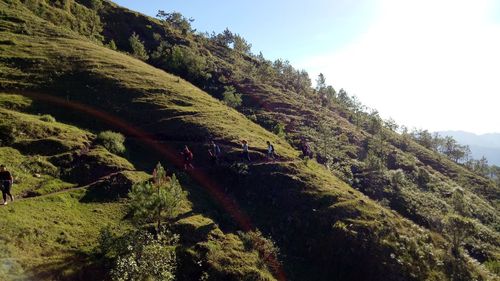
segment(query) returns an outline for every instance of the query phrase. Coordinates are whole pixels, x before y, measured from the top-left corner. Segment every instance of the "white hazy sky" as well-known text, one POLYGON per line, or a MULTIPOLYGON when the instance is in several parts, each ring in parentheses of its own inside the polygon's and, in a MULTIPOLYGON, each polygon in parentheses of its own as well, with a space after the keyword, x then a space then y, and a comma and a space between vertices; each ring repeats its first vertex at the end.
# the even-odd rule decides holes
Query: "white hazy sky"
POLYGON ((328 78, 327 82, 338 88, 343 87, 351 94, 357 95, 363 103, 370 107, 377 108, 383 117, 393 117, 398 123, 413 127, 429 129, 433 131, 444 130, 464 130, 476 133, 500 132, 500 22, 495 17, 500 5, 492 0, 421 0, 417 1, 381 0, 378 6, 377 16, 366 31, 348 44, 337 50, 303 58, 296 64, 300 67, 306 69, 314 76, 321 72, 328 78))

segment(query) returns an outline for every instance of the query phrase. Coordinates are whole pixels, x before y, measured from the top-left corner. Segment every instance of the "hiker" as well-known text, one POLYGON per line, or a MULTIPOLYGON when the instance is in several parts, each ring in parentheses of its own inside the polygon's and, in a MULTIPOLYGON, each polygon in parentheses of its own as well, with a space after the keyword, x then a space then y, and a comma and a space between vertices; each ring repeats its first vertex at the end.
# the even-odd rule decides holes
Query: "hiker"
POLYGON ((311 157, 311 153, 309 145, 306 141, 303 141, 302 144, 302 151, 303 155, 302 156, 303 158, 308 157, 312 158, 311 157))
POLYGON ((182 157, 183 155, 184 165, 184 170, 192 169, 195 167, 192 165, 192 161, 194 157, 193 153, 190 151, 187 145, 185 145, 183 150, 181 153, 182 157))
POLYGON ((10 198, 13 203, 14 199, 10 192, 13 182, 13 178, 10 172, 6 169, 5 165, 1 164, 3 165, 0 165, 0 179, 2 192, 3 198, 3 205, 7 205, 7 194, 10 198))
POLYGON ((267 158, 270 159, 275 160, 274 146, 269 142, 271 141, 267 141, 267 158))
POLYGON ((218 165, 219 163, 219 159, 221 152, 221 150, 218 144, 217 144, 213 141, 211 141, 209 151, 208 149, 209 157, 213 165, 218 165))
POLYGON ((249 151, 248 142, 246 140, 242 140, 242 148, 243 150, 242 155, 243 159, 249 161, 247 162, 251 162, 251 157, 250 159, 249 151))

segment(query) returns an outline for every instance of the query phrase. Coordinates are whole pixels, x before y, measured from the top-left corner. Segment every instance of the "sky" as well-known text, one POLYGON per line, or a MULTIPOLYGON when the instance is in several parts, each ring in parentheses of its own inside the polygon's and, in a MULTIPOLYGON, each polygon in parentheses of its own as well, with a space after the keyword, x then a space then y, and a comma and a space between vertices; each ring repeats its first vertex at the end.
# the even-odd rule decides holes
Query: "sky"
POLYGON ((196 20, 192 24, 200 32, 221 32, 227 27, 233 32, 241 35, 252 44, 253 53, 262 52, 266 58, 273 60, 279 58, 288 59, 294 67, 307 70, 313 81, 319 73, 323 73, 329 83, 336 89, 344 88, 350 95, 355 95, 366 105, 379 111, 382 117, 395 119, 399 124, 433 131, 462 130, 479 134, 500 132, 500 0, 311 0, 305 1, 289 0, 255 1, 157 0, 140 1, 134 0, 116 0, 120 5, 154 16, 158 10, 177 11, 196 20))

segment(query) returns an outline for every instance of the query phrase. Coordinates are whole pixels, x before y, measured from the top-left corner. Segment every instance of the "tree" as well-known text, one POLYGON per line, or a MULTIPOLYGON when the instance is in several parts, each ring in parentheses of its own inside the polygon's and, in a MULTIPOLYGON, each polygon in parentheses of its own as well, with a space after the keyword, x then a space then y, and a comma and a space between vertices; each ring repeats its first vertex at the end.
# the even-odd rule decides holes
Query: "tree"
POLYGON ((472 169, 473 171, 482 176, 487 177, 489 173, 489 171, 488 160, 483 156, 481 159, 477 160, 473 160, 472 169))
POLYGON ((166 176, 166 172, 159 162, 153 172, 153 178, 152 182, 145 182, 134 185, 129 195, 131 200, 130 209, 133 217, 136 223, 156 222, 158 234, 160 231, 163 218, 171 218, 176 215, 176 213, 182 202, 186 197, 186 193, 181 187, 174 173, 171 178, 166 176))
POLYGON ((134 32, 129 39, 129 43, 132 50, 132 55, 137 58, 141 60, 145 61, 149 59, 149 56, 147 50, 146 50, 143 42, 141 41, 139 36, 134 32))
POLYGON ((192 49, 188 47, 174 45, 170 51, 168 43, 162 43, 158 48, 163 48, 154 53, 155 58, 164 56, 166 58, 160 63, 165 64, 166 68, 179 75, 193 82, 200 82, 210 78, 212 76, 207 71, 208 65, 206 59, 202 56, 201 56, 192 49), (158 55, 157 52, 161 52, 158 55))
POLYGON ((398 131, 399 127, 399 126, 393 118, 390 118, 384 121, 384 126, 390 130, 394 132, 398 131))
POLYGON ((325 88, 326 90, 326 79, 323 73, 320 73, 317 78, 316 81, 316 90, 321 96, 321 94, 325 88))
POLYGON ((427 130, 413 130, 410 135, 416 142, 425 147, 432 150, 435 150, 435 142, 432 134, 427 130))
POLYGON ((251 49, 252 45, 247 42, 244 38, 239 35, 234 35, 233 42, 234 42, 233 47, 234 50, 245 54, 250 54, 251 49))
MULTIPOLYGON (((357 110, 356 107, 358 104, 355 103, 358 102, 356 97, 355 96, 351 97, 349 95, 343 88, 341 88, 336 96, 338 103, 347 109, 353 109, 357 110)), ((359 106, 362 106, 360 102, 359 102, 359 106)))
POLYGON ((459 215, 455 214, 450 214, 445 217, 444 224, 445 228, 445 232, 450 236, 452 245, 452 252, 454 256, 458 257, 460 252, 460 248, 464 240, 471 234, 474 229, 474 223, 469 219, 459 215))
POLYGON ((90 8, 96 11, 99 11, 103 6, 102 0, 90 0, 90 8))
POLYGON ((234 108, 241 106, 242 102, 242 95, 236 92, 236 89, 232 86, 225 86, 224 88, 225 90, 223 94, 223 102, 227 105, 234 108))
POLYGON ((157 18, 158 18, 165 23, 166 23, 181 31, 183 35, 185 35, 189 32, 193 32, 192 27, 191 29, 191 24, 194 20, 193 18, 189 18, 189 19, 186 18, 181 14, 177 12, 168 13, 162 10, 159 10, 157 14, 157 18))
POLYGON ((234 35, 227 27, 223 32, 213 37, 213 41, 214 39, 216 43, 227 48, 229 48, 234 42, 234 35))
POLYGON ((490 167, 490 178, 494 180, 499 188, 500 186, 500 167, 496 166, 497 165, 493 165, 491 166, 490 167))

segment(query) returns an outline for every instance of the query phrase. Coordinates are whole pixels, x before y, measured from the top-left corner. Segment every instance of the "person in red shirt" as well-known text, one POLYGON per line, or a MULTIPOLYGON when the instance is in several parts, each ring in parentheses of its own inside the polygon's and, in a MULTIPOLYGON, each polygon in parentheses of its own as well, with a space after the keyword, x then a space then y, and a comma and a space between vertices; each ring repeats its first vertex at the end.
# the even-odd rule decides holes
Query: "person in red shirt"
POLYGON ((194 157, 193 153, 190 151, 187 145, 185 145, 184 149, 181 153, 182 157, 183 155, 184 165, 184 170, 193 169, 194 169, 194 166, 192 165, 192 161, 194 157))

